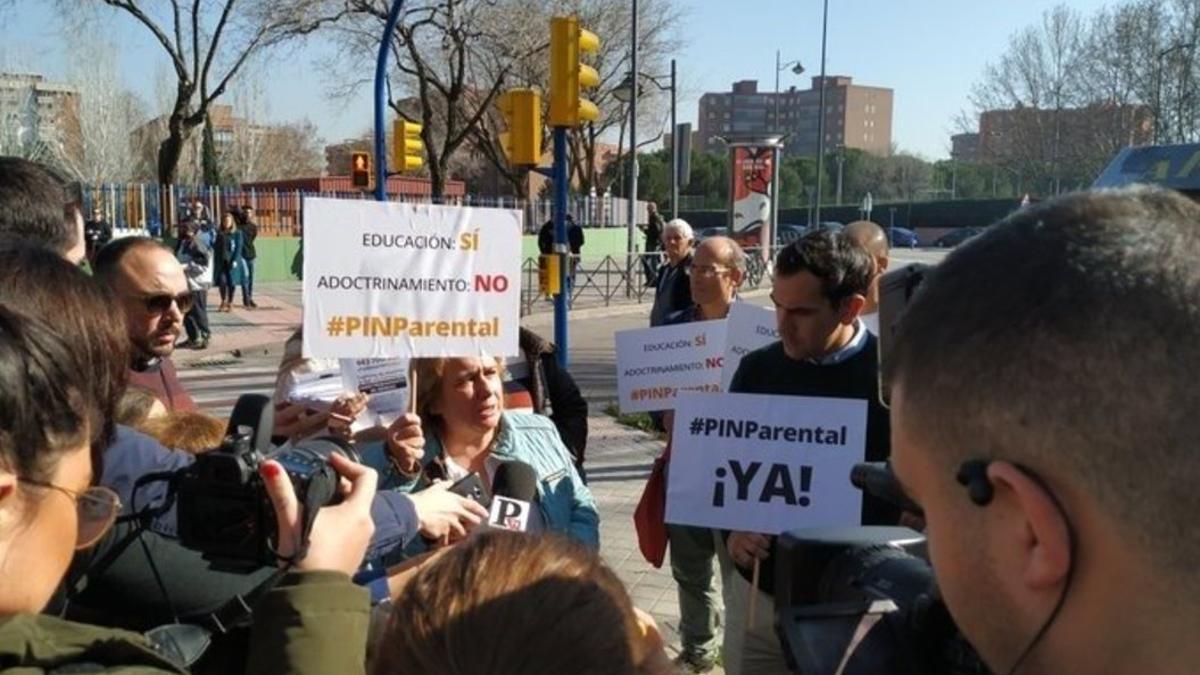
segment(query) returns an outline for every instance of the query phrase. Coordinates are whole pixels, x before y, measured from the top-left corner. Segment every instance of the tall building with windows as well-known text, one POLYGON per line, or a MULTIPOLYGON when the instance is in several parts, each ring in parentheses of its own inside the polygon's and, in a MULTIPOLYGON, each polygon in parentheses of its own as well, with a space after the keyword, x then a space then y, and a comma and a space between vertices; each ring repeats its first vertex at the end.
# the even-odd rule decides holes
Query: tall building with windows
POLYGON ((11 73, 0 73, 0 154, 20 154, 45 161, 55 157, 76 157, 82 151, 79 112, 79 93, 74 87, 49 82, 39 74, 11 73))
MULTIPOLYGON (((720 138, 732 135, 786 133, 785 148, 786 154, 813 155, 817 153, 821 77, 813 77, 811 89, 799 90, 794 87, 778 92, 759 92, 757 80, 736 81, 729 92, 709 92, 700 97, 698 130, 703 149, 712 152, 721 152, 724 146, 720 138)), ((882 155, 890 154, 893 105, 893 89, 856 85, 849 76, 827 76, 825 80, 825 146, 828 153, 840 146, 860 149, 882 155)))

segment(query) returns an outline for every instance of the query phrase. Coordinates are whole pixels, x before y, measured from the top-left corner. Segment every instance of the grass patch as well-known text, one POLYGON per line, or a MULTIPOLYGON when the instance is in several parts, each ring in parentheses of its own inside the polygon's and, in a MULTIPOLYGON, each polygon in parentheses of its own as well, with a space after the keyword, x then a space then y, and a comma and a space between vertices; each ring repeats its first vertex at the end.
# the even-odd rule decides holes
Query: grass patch
POLYGON ((655 429, 652 419, 648 413, 643 412, 624 414, 621 413, 617 404, 614 402, 606 405, 604 409, 604 413, 615 418, 619 424, 637 429, 652 434, 656 435, 660 433, 655 429))

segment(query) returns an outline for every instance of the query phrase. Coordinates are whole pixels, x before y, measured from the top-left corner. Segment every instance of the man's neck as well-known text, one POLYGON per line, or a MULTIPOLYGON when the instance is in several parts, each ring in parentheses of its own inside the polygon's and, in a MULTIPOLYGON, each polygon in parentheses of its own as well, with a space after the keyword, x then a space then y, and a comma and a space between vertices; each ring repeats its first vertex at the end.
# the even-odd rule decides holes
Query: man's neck
POLYGON ((716 302, 710 303, 698 304, 700 317, 703 320, 714 320, 723 319, 727 317, 731 305, 731 301, 721 300, 716 302))

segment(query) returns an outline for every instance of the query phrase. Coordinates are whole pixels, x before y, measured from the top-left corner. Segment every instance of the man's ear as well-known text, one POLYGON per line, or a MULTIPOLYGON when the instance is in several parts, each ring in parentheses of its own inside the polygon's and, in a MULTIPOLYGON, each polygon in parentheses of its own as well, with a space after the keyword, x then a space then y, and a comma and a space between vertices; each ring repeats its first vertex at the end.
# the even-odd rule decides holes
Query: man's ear
POLYGON ((16 518, 12 515, 16 501, 18 481, 15 474, 0 466, 0 529, 16 518))
POLYGON ((1022 580, 1029 588, 1039 590, 1053 589, 1064 583, 1071 566, 1073 553, 1069 521, 1054 497, 1041 482, 1009 462, 995 461, 988 464, 987 476, 993 487, 993 499, 987 509, 997 509, 996 514, 1008 528, 1002 535, 1019 548, 1022 580))
POLYGON ((887 271, 890 263, 890 258, 885 255, 876 257, 875 261, 877 270, 876 271, 878 275, 881 275, 887 271))
POLYGON ((864 296, 860 294, 854 294, 842 300, 839 310, 839 322, 846 325, 853 323, 861 314, 865 306, 866 300, 864 296))

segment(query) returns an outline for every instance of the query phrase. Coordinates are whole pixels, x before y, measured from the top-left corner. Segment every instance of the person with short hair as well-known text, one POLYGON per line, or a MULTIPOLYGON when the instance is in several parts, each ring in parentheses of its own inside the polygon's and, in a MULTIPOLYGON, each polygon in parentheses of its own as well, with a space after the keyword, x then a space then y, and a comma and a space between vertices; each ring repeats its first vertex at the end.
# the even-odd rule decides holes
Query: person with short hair
POLYGON ((178 411, 147 420, 143 425, 141 430, 167 447, 196 455, 208 452, 220 447, 226 436, 227 422, 198 411, 178 411))
POLYGON ((244 263, 241 285, 242 298, 244 307, 252 309, 259 308, 253 299, 255 268, 257 256, 256 243, 259 233, 259 226, 255 218, 255 211, 252 205, 247 204, 242 207, 238 227, 243 236, 242 258, 244 263))
POLYGON ((861 317, 871 332, 878 336, 880 330, 878 313, 879 301, 879 280, 888 269, 890 264, 888 236, 881 226, 871 221, 862 220, 849 223, 842 232, 866 250, 874 262, 874 272, 861 317))
POLYGON ((103 211, 98 203, 92 208, 92 217, 84 225, 84 231, 86 250, 86 256, 89 261, 93 260, 98 250, 113 239, 113 228, 104 218, 103 211))
POLYGON ((663 218, 658 212, 656 202, 647 202, 647 223, 638 227, 643 231, 645 238, 644 252, 642 256, 642 262, 646 286, 655 286, 657 270, 660 257, 658 253, 661 247, 664 224, 663 218))
MULTIPOLYGON (((685 525, 667 524, 671 570, 678 589, 682 649, 676 661, 678 668, 695 673, 708 672, 715 667, 720 649, 721 610, 713 569, 718 540, 712 529, 685 525)), ((694 305, 671 315, 666 320, 667 325, 725 319, 737 295, 737 291, 745 277, 746 255, 736 241, 723 235, 704 239, 696 248, 686 270, 694 305)))
MULTIPOLYGON (((867 404, 865 460, 882 461, 889 456, 889 417, 879 398, 877 339, 866 328, 859 317, 874 273, 874 264, 864 249, 847 237, 824 229, 806 235, 780 250, 776 257, 771 296, 775 309, 780 340, 744 355, 732 379, 729 392, 864 400, 867 404)), ((726 547, 720 552, 723 565, 734 567, 723 578, 728 623, 725 632, 726 671, 738 675, 789 673, 774 626, 775 538, 752 532, 726 533, 726 547), (752 594, 757 594, 755 628, 747 630, 747 612, 752 594), (760 566, 757 589, 750 585, 756 560, 760 566)), ((900 515, 897 509, 873 497, 863 496, 862 524, 895 525, 900 515)))
POLYGON ((690 307, 693 303, 690 291, 690 286, 685 270, 691 261, 694 236, 691 226, 684 219, 673 219, 665 225, 663 237, 666 260, 659 269, 655 283, 655 294, 650 316, 651 327, 662 325, 670 314, 690 307))
POLYGON ((393 603, 392 615, 382 635, 374 642, 371 672, 377 675, 475 675, 481 673, 505 673, 509 675, 541 675, 561 672, 582 675, 666 675, 671 672, 657 627, 650 615, 635 609, 621 581, 594 551, 563 537, 488 530, 440 553, 403 585, 393 603))
POLYGON ((993 673, 1183 674, 1196 672, 1200 648, 1191 631, 1200 597, 1200 536, 1194 527, 1200 464, 1195 448, 1200 336, 1199 206, 1176 191, 1137 186, 1075 193, 1023 208, 948 255, 926 278, 903 315, 886 370, 891 379, 893 469, 905 492, 924 509, 930 557, 940 592, 954 620, 993 673))
POLYGON ((0 237, 45 246, 74 264, 81 264, 86 259, 86 243, 83 220, 78 199, 50 169, 31 161, 15 157, 0 157, 0 237))
POLYGON ((94 273, 117 297, 124 316, 128 341, 133 351, 130 366, 130 383, 152 390, 169 410, 195 410, 197 406, 180 381, 172 357, 185 315, 195 302, 195 295, 189 288, 184 269, 167 248, 157 241, 146 237, 125 237, 111 243, 99 252, 94 263, 94 273))

